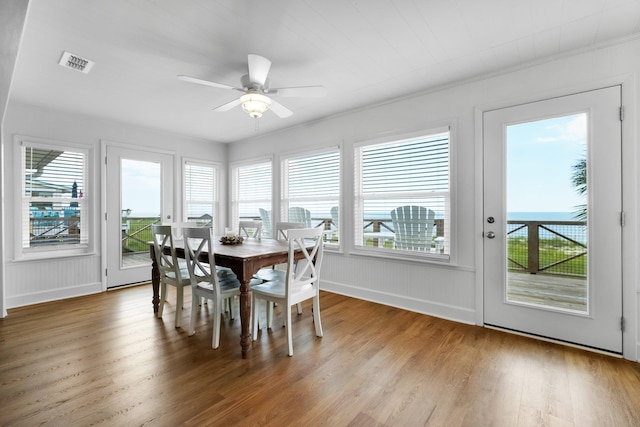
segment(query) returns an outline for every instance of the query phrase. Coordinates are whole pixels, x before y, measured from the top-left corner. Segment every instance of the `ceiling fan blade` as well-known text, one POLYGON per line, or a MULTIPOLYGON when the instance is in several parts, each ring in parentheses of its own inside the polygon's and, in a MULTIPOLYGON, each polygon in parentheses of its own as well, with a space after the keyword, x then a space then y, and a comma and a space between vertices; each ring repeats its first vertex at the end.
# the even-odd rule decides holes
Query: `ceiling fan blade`
POLYGON ((241 104, 241 100, 238 98, 229 102, 217 107, 213 109, 213 111, 218 112, 225 112, 241 104))
POLYGON ((326 96, 326 88, 323 86, 303 86, 301 87, 294 87, 274 88, 269 90, 268 93, 271 94, 286 97, 322 97, 326 96))
POLYGON ((294 113, 292 111, 285 107, 281 104, 277 102, 272 99, 271 102, 270 107, 269 109, 274 112, 277 116, 281 118, 285 118, 290 116, 294 113))
POLYGON ((182 75, 178 75, 177 78, 181 80, 186 82, 209 86, 224 89, 229 89, 241 91, 245 90, 238 88, 228 85, 209 81, 200 79, 193 77, 182 75))
POLYGON ((252 83, 256 83, 260 85, 260 86, 264 86, 271 66, 271 61, 259 55, 253 54, 248 54, 248 64, 249 78, 252 83))

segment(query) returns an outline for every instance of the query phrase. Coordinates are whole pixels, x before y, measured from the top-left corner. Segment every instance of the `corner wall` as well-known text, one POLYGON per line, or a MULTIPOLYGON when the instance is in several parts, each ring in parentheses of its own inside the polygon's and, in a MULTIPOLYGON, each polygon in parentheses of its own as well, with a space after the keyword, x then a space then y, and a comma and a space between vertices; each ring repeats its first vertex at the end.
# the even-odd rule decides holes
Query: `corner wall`
POLYGON ((482 126, 476 123, 476 112, 623 83, 623 98, 628 118, 623 124, 624 175, 623 182, 627 223, 624 229, 624 315, 627 319, 627 330, 624 334, 624 356, 635 361, 640 353, 638 308, 640 297, 636 265, 639 252, 637 196, 638 180, 635 172, 640 164, 636 148, 637 104, 639 93, 635 86, 635 77, 640 70, 640 40, 636 38, 583 51, 519 69, 435 90, 418 95, 335 116, 280 132, 263 135, 232 144, 229 153, 229 162, 244 161, 248 152, 254 157, 273 154, 276 164, 281 153, 340 144, 343 153, 342 178, 343 204, 347 220, 351 215, 346 210, 353 205, 353 162, 352 155, 354 143, 383 135, 430 128, 434 125, 453 124, 456 136, 452 140, 452 234, 453 258, 449 265, 370 258, 351 254, 352 237, 345 234, 342 252, 326 251, 322 285, 325 289, 377 302, 467 323, 483 324, 482 245, 482 188, 477 181, 482 179, 481 162, 477 156, 482 145, 482 126))
MULTIPOLYGON (((23 105, 11 102, 7 111, 3 133, 5 140, 5 158, 1 167, 6 176, 13 177, 20 166, 13 161, 15 153, 13 135, 21 135, 82 145, 92 152, 88 170, 92 189, 90 235, 93 240, 94 252, 86 255, 65 258, 15 261, 16 235, 12 229, 5 234, 3 240, 6 246, 4 261, 6 280, 4 288, 7 308, 66 298, 104 291, 107 285, 102 282, 102 258, 107 255, 101 252, 102 244, 101 227, 104 216, 99 193, 101 186, 101 168, 104 163, 100 156, 100 144, 102 140, 174 153, 175 189, 173 202, 182 212, 182 201, 181 192, 182 180, 178 175, 181 169, 177 167, 182 157, 193 157, 196 152, 201 159, 227 164, 227 144, 186 137, 112 121, 56 111, 52 111, 28 105, 23 105)), ((12 184, 5 187, 6 199, 3 203, 7 224, 18 224, 13 207, 17 189, 12 184)), ((223 189, 226 184, 226 170, 220 172, 223 189)))
MULTIPOLYGON (((0 164, 4 163, 4 139, 3 135, 4 119, 8 103, 12 79, 29 3, 27 0, 1 0, 0 5, 0 58, 3 58, 0 62, 0 164)), ((4 220, 4 209, 5 205, 4 186, 5 179, 4 170, 0 175, 0 198, 2 209, 0 209, 0 260, 4 260, 4 237, 5 233, 4 220)), ((5 278, 5 269, 4 262, 0 262, 0 318, 6 316, 6 309, 4 288, 5 278)))

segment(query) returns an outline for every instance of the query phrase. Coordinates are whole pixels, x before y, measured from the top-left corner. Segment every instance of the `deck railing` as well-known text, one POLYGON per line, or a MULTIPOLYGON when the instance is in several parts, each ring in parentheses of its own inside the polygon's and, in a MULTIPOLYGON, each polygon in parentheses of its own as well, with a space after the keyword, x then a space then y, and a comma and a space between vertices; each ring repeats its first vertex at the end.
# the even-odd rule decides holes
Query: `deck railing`
POLYGON ((123 217, 122 226, 122 237, 121 235, 123 253, 135 253, 148 252, 149 248, 148 243, 153 239, 152 234, 151 225, 160 223, 160 217, 128 217, 123 217))
POLYGON ((30 246, 56 245, 61 243, 77 243, 80 241, 79 224, 79 217, 75 216, 60 217, 56 216, 34 218, 30 216, 30 246))
POLYGON ((586 222, 580 221, 514 221, 508 221, 508 268, 513 271, 524 271, 532 274, 545 273, 586 277, 587 259, 587 231, 586 222))

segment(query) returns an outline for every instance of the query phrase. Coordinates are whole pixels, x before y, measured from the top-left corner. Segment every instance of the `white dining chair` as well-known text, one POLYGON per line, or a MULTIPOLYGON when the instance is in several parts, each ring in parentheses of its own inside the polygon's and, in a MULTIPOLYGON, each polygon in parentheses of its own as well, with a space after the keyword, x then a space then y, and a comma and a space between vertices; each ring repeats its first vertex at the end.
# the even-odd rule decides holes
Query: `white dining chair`
POLYGON ((259 208, 259 211, 260 215, 263 225, 263 233, 264 237, 269 238, 273 238, 272 231, 271 212, 262 208, 259 208))
POLYGON ((181 266, 178 260, 176 253, 171 225, 152 225, 152 235, 156 261, 160 275, 160 301, 157 316, 162 318, 164 308, 167 297, 167 285, 174 286, 176 290, 175 323, 176 328, 180 327, 181 321, 184 295, 183 288, 190 285, 190 280, 186 264, 181 266), (165 248, 169 248, 169 253, 165 253, 165 248))
POLYGON ((244 238, 252 238, 260 240, 262 236, 262 232, 263 222, 260 220, 241 220, 239 222, 238 235, 244 238))
MULTIPOLYGON (((195 334, 195 323, 200 304, 201 298, 211 300, 213 308, 213 321, 212 348, 215 349, 219 347, 222 311, 222 305, 225 300, 233 299, 240 294, 240 283, 235 276, 226 276, 220 277, 216 274, 211 274, 211 271, 215 271, 215 259, 212 241, 212 230, 208 228, 184 228, 184 245, 192 293, 192 301, 191 314, 188 335, 191 336, 195 334)), ((233 320, 233 312, 230 305, 229 315, 233 320)))
MULTIPOLYGON (((254 278, 263 281, 283 280, 285 276, 287 264, 279 264, 260 269, 254 276, 254 278)), ((288 230, 305 228, 305 223, 299 222, 277 222, 275 229, 274 239, 288 241, 288 230)), ((270 322, 273 315, 273 308, 275 304, 274 302, 267 304, 267 316, 270 322)), ((298 314, 302 314, 302 305, 298 303, 297 308, 298 314)))
MULTIPOLYGON (((293 356, 292 322, 291 317, 291 307, 309 299, 313 299, 313 318, 316 336, 322 337, 323 333, 320 316, 319 293, 319 279, 323 256, 324 243, 322 237, 323 230, 319 228, 305 228, 301 229, 288 229, 288 258, 287 267, 284 278, 277 279, 259 284, 252 287, 252 339, 256 341, 259 327, 259 317, 258 301, 263 300, 267 302, 278 302, 282 307, 285 326, 287 330, 288 356, 293 356), (302 253, 303 258, 296 262, 296 252, 302 253), (314 244, 310 247, 309 243, 312 238, 314 244)), ((267 316, 267 327, 271 327, 271 320, 267 316)))
POLYGON ((170 225, 172 228, 172 233, 174 241, 183 239, 183 228, 197 227, 197 223, 194 221, 188 221, 184 222, 177 222, 167 223, 163 225, 170 225))

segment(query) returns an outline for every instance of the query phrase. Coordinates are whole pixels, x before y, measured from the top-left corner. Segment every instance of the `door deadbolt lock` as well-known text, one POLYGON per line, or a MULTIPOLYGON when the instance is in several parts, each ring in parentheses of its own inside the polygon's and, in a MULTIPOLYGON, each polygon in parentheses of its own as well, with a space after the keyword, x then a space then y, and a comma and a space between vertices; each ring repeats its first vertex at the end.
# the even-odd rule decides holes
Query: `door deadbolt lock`
POLYGON ((494 239, 495 237, 495 233, 492 231, 490 231, 486 233, 486 237, 490 239, 494 239))
POLYGON ((494 217, 491 216, 487 218, 487 222, 491 224, 493 224, 495 221, 494 217))

